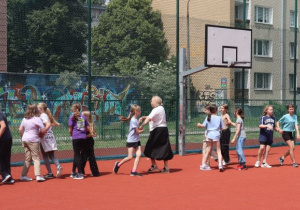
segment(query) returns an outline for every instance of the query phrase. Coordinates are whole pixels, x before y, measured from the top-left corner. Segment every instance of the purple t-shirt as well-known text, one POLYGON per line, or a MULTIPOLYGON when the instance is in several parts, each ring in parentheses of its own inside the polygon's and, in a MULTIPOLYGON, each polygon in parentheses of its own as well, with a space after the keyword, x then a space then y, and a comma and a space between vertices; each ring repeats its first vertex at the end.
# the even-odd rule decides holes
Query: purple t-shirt
POLYGON ((89 125, 87 120, 85 116, 81 114, 77 119, 73 119, 73 117, 72 115, 69 119, 69 127, 72 127, 73 132, 72 133, 72 139, 86 139, 86 127, 89 125))
POLYGON ((23 118, 23 119, 21 123, 20 127, 23 127, 24 130, 22 138, 22 141, 29 142, 39 142, 39 131, 44 128, 44 125, 40 117, 33 117, 29 119, 23 118))

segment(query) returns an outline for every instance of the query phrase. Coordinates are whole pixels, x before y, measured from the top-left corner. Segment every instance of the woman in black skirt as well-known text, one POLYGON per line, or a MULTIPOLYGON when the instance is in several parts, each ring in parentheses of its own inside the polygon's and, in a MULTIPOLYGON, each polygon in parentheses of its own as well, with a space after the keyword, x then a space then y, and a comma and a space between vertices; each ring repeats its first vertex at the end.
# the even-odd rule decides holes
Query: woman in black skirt
POLYGON ((141 117, 139 121, 140 122, 144 121, 140 127, 141 130, 149 122, 150 132, 149 138, 146 144, 144 152, 145 156, 151 158, 151 162, 152 164, 148 172, 158 171, 156 160, 164 160, 164 168, 159 172, 164 173, 168 173, 170 172, 168 164, 168 160, 170 160, 173 158, 173 154, 170 143, 169 138, 169 134, 166 122, 166 116, 165 111, 162 105, 162 99, 158 96, 152 97, 151 105, 153 109, 149 115, 145 117, 141 117))

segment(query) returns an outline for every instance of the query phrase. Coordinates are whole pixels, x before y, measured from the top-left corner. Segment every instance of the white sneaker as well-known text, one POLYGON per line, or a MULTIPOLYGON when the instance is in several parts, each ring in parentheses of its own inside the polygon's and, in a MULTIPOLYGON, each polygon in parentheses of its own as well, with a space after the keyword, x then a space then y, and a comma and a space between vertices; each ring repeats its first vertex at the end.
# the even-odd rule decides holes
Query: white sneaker
POLYGON ((222 165, 225 166, 227 165, 225 161, 223 159, 222 161, 222 165))
POLYGON ((20 179, 22 181, 32 181, 33 179, 26 176, 21 176, 20 179))
POLYGON ((254 165, 257 169, 260 165, 260 161, 256 161, 255 165, 254 165))
POLYGON ((206 171, 211 170, 210 166, 205 165, 201 165, 200 168, 200 170, 202 170, 206 171))
POLYGON ((84 179, 84 176, 81 174, 77 174, 72 178, 74 179, 78 179, 79 180, 84 179))
POLYGON ((56 177, 60 177, 61 176, 63 171, 63 167, 61 166, 60 165, 57 169, 57 172, 56 177))
POLYGON ((36 180, 37 182, 41 182, 45 181, 45 178, 44 178, 40 176, 36 176, 36 180))
POLYGON ((263 168, 271 168, 273 167, 267 164, 269 163, 262 163, 261 166, 263 168))

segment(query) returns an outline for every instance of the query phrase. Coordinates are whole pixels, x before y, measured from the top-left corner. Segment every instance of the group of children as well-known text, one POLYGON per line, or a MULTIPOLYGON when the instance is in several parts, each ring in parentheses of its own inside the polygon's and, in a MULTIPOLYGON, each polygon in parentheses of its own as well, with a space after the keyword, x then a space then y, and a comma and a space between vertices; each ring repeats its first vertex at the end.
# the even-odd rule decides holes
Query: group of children
MULTIPOLYGON (((217 161, 220 172, 223 172, 226 165, 230 164, 229 151, 229 143, 236 143, 236 151, 239 163, 236 168, 238 170, 242 170, 247 169, 245 156, 243 149, 246 138, 246 133, 244 127, 244 114, 242 108, 236 108, 234 112, 236 119, 235 123, 232 122, 227 112, 228 108, 228 104, 223 104, 220 108, 221 116, 217 116, 218 108, 214 105, 209 105, 205 107, 204 111, 207 115, 207 116, 202 124, 198 123, 197 128, 205 128, 205 138, 203 142, 202 155, 203 153, 202 164, 199 170, 211 170, 210 164, 209 162, 210 156, 217 161), (235 126, 236 130, 235 134, 231 141, 230 140, 231 133, 230 130, 230 125, 235 126), (216 145, 217 157, 213 150, 214 143, 216 145)), ((300 139, 297 117, 294 113, 295 110, 293 104, 288 104, 287 109, 288 113, 281 117, 277 124, 274 114, 274 110, 272 105, 268 105, 264 108, 263 113, 259 121, 258 126, 260 129, 259 139, 260 147, 258 151, 258 155, 255 167, 269 168, 273 167, 267 163, 267 159, 273 140, 273 134, 275 130, 282 134, 282 137, 289 147, 288 151, 283 156, 279 157, 279 161, 280 165, 283 165, 284 160, 289 154, 293 163, 293 167, 298 167, 298 166, 295 160, 294 151, 294 143, 293 132, 296 132, 296 138, 300 139), (263 161, 261 162, 262 157, 263 157, 263 161)))
MULTIPOLYGON (((56 139, 52 130, 52 126, 59 126, 59 123, 55 121, 49 109, 45 103, 39 103, 38 105, 32 104, 27 106, 25 116, 19 128, 19 132, 22 139, 22 145, 25 150, 25 161, 21 175, 20 181, 32 181, 33 179, 27 176, 32 161, 34 165, 34 173, 36 177, 36 181, 41 182, 54 177, 53 173, 51 169, 49 159, 56 165, 57 170, 56 177, 60 177, 63 172, 63 168, 54 154, 57 149, 56 139), (40 164, 40 151, 41 153, 48 173, 43 176, 41 175, 40 164)), ((72 141, 74 153, 73 169, 72 170, 71 177, 75 179, 83 179, 84 169, 88 158, 89 159, 91 171, 93 176, 100 176, 94 153, 94 141, 93 136, 96 135, 91 114, 87 112, 80 113, 81 105, 77 103, 72 106, 73 115, 69 119, 69 132, 72 137, 72 141)))
MULTIPOLYGON (((52 130, 52 126, 59 126, 59 123, 55 121, 49 109, 45 103, 40 103, 37 105, 28 105, 25 115, 19 128, 19 132, 22 139, 22 145, 25 150, 25 161, 20 180, 25 181, 34 180, 26 175, 33 161, 34 165, 34 172, 36 177, 36 181, 41 182, 54 177, 53 173, 51 169, 49 160, 50 158, 57 167, 56 177, 62 176, 63 168, 54 154, 57 149, 56 139, 52 130), (41 176, 39 152, 40 150, 43 157, 48 174, 41 176)), ((197 124, 197 128, 205 128, 205 138, 203 142, 203 153, 202 164, 199 170, 211 170, 210 163, 210 156, 217 161, 220 172, 223 172, 226 165, 230 164, 229 149, 229 143, 236 143, 236 151, 239 165, 235 169, 242 170, 247 169, 245 155, 243 151, 244 143, 246 139, 246 133, 244 127, 244 114, 242 108, 236 108, 234 112, 236 123, 232 122, 228 112, 228 105, 224 104, 220 107, 221 116, 217 116, 218 108, 216 105, 209 105, 205 107, 205 112, 207 116, 202 124, 197 124), (231 135, 230 126, 235 126, 236 131, 231 141, 230 140, 231 135), (213 151, 214 143, 216 146, 217 155, 213 151)), ((279 157, 279 162, 282 166, 285 159, 289 154, 293 163, 293 167, 299 167, 295 161, 293 132, 296 132, 296 137, 300 139, 297 117, 294 113, 294 105, 290 104, 287 107, 288 114, 282 116, 278 122, 276 122, 273 106, 268 105, 264 108, 263 113, 259 121, 258 126, 260 129, 259 139, 260 146, 255 167, 272 168, 267 162, 268 155, 273 141, 273 136, 274 130, 278 131, 289 147, 287 151, 283 156, 279 157)), ((92 117, 89 111, 80 112, 81 108, 80 104, 76 103, 72 107, 72 115, 69 119, 69 132, 72 137, 72 142, 74 153, 74 158, 72 171, 70 177, 77 179, 84 179, 84 169, 87 161, 89 159, 92 176, 100 176, 94 153, 94 138, 96 134, 92 117)), ((120 121, 130 121, 126 147, 128 148, 128 156, 121 161, 114 164, 113 172, 116 174, 122 165, 132 159, 135 151, 136 157, 130 176, 143 176, 137 170, 142 152, 139 134, 144 131, 139 125, 139 117, 141 113, 141 108, 137 105, 131 105, 129 117, 120 117, 120 121)), ((10 169, 7 169, 7 173, 2 173, 3 183, 13 183, 14 181, 10 174, 10 169)), ((1 125, 4 130, 6 126, 5 118, 1 119, 1 125)), ((7 133, 7 139, 11 139, 7 133)), ((1 162, 4 168, 5 164, 1 162)))

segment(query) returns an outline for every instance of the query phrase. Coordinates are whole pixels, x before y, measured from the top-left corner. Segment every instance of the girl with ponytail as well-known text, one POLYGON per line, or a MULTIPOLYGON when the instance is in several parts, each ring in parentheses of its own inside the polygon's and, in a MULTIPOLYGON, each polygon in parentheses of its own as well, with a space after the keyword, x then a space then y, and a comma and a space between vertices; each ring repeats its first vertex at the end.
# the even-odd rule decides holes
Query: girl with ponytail
POLYGON ((123 159, 123 160, 119 162, 117 161, 114 166, 113 171, 116 175, 117 174, 120 167, 125 163, 129 161, 133 158, 133 154, 135 150, 136 156, 133 168, 130 174, 130 176, 143 176, 137 172, 137 169, 141 155, 141 146, 139 134, 143 132, 144 130, 139 128, 139 124, 138 119, 141 113, 141 107, 135 104, 131 106, 129 115, 126 117, 121 116, 120 119, 122 121, 130 121, 129 130, 129 134, 128 134, 126 147, 128 148, 128 156, 123 159))
POLYGON ((44 178, 54 178, 54 176, 51 169, 49 159, 51 159, 55 165, 56 165, 57 169, 56 177, 60 177, 62 173, 63 169, 58 160, 55 156, 53 152, 57 150, 57 145, 55 137, 53 133, 52 128, 54 126, 59 126, 59 123, 55 120, 46 104, 44 103, 39 103, 38 105, 38 109, 40 113, 40 117, 42 120, 44 124, 47 131, 46 135, 41 138, 41 151, 44 161, 45 166, 46 166, 48 172, 49 173, 44 176, 44 178))

